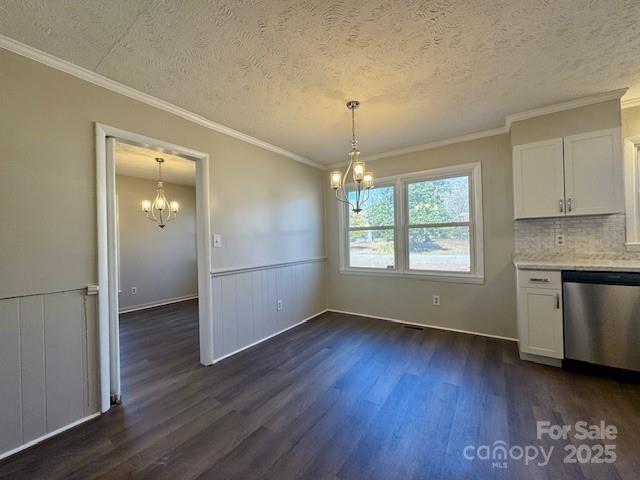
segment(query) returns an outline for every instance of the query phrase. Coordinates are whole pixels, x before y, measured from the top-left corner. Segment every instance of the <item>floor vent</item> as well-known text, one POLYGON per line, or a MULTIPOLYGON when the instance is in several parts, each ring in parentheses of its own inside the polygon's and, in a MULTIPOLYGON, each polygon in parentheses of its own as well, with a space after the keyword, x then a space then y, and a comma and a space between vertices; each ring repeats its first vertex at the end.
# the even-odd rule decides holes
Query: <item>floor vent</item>
POLYGON ((403 325, 404 328, 418 330, 423 330, 423 327, 416 326, 410 325, 403 325))

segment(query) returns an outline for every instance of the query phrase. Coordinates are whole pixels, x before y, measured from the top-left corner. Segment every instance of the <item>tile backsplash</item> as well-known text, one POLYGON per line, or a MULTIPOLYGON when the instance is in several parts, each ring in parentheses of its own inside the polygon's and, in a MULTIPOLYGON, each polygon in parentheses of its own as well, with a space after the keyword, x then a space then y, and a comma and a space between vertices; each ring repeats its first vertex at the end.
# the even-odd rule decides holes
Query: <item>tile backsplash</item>
POLYGON ((625 215, 620 213, 615 215, 604 215, 546 219, 515 220, 515 256, 536 258, 545 257, 590 257, 613 258, 640 258, 639 254, 631 254, 625 251, 625 215), (556 234, 564 234, 565 246, 556 247, 556 234))

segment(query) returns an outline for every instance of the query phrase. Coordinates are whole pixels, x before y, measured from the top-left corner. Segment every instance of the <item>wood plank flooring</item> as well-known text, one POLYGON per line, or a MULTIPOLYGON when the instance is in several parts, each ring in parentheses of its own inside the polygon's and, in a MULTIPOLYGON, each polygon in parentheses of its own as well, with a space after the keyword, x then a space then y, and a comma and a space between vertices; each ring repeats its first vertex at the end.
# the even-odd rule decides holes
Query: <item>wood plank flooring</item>
POLYGON ((192 301, 124 315, 121 320, 123 404, 97 419, 0 462, 0 478, 95 479, 101 478, 200 479, 439 479, 521 478, 542 479, 596 479, 639 478, 640 466, 640 387, 520 361, 515 343, 487 338, 429 329, 420 330, 369 318, 329 313, 209 368, 198 364, 197 303, 192 301), (535 423, 540 419, 567 425, 582 420, 615 424, 620 432, 616 444, 617 462, 610 464, 563 463, 565 441, 537 440, 535 423), (509 460, 505 468, 488 460, 466 460, 462 453, 466 446, 492 445, 501 439, 508 445, 555 447, 548 466, 525 465, 525 460, 509 460))

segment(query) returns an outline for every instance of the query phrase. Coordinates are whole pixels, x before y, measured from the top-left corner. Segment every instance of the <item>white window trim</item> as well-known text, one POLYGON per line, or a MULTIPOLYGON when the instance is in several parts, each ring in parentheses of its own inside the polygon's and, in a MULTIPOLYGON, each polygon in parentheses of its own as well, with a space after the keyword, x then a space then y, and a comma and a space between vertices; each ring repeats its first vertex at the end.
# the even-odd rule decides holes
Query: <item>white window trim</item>
MULTIPOLYGON (((395 226, 394 230, 395 248, 395 269, 388 269, 357 267, 351 267, 348 263, 348 205, 338 202, 339 214, 339 240, 340 272, 344 274, 418 279, 445 282, 483 284, 484 280, 484 258, 481 161, 381 178, 376 180, 376 187, 395 186, 395 226), (471 221, 473 225, 471 232, 472 265, 470 273, 409 270, 407 250, 408 242, 408 223, 406 218, 407 184, 420 181, 468 175, 470 179, 471 221)), ((350 184, 347 189, 354 185, 350 184)))
POLYGON ((640 148, 640 136, 624 138, 624 170, 626 225, 626 242, 625 246, 628 251, 640 251, 640 178, 638 152, 640 148))

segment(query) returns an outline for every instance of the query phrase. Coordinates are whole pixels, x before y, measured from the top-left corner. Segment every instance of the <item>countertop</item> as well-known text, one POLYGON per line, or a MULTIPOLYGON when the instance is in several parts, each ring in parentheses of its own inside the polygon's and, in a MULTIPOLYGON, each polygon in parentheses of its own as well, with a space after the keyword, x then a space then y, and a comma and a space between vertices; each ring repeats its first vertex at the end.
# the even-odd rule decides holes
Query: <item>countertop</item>
POLYGON ((609 259, 587 258, 547 258, 543 259, 521 258, 516 257, 513 262, 516 268, 526 270, 545 270, 558 271, 563 270, 586 271, 604 271, 627 272, 640 272, 640 259, 609 259))

